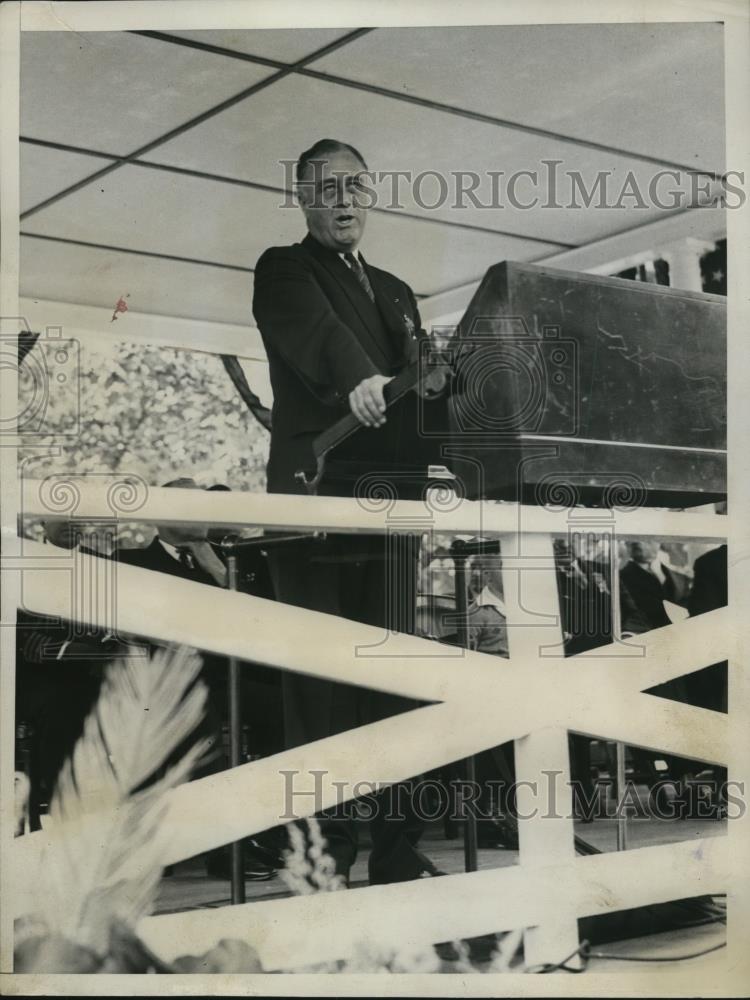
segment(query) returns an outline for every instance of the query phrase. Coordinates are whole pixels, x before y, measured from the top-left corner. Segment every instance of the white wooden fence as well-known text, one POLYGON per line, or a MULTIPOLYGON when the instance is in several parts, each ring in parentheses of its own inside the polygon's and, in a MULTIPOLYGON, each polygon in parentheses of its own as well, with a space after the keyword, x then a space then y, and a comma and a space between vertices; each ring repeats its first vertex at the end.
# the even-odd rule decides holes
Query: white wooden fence
MULTIPOLYGON (((148 944, 167 961, 180 953, 202 952, 223 937, 242 937, 256 948, 267 971, 350 956, 360 941, 399 948, 523 927, 526 964, 557 962, 578 947, 576 918, 706 893, 728 891, 730 855, 726 836, 581 858, 574 855, 567 730, 715 763, 727 763, 729 717, 644 694, 646 689, 735 654, 726 608, 639 637, 629 645, 617 643, 564 659, 552 539, 571 530, 603 531, 618 536, 724 540, 729 528, 727 516, 654 510, 555 510, 501 503, 408 501, 363 504, 349 499, 145 489, 138 495, 124 483, 77 480, 65 491, 53 481, 27 481, 23 491, 23 515, 96 521, 205 522, 224 527, 366 532, 431 531, 501 538, 510 659, 456 649, 239 593, 207 591, 203 586, 124 565, 116 566, 116 625, 119 630, 337 681, 356 683, 434 703, 422 708, 186 784, 171 794, 169 864, 273 826, 285 812, 286 771, 299 772, 296 790, 313 789, 312 771, 323 771, 319 797, 295 797, 295 812, 304 816, 339 801, 340 791, 362 780, 386 783, 405 779, 512 739, 515 743, 519 814, 519 866, 414 882, 150 917, 139 928, 148 944), (549 771, 557 771, 555 818, 546 814, 549 771), (132 492, 126 508, 112 504, 118 489, 132 492)), ((23 606, 28 610, 110 627, 112 602, 102 597, 92 557, 23 540, 20 555, 4 561, 6 571, 19 572, 23 606)), ((48 841, 43 831, 16 840, 16 873, 39 870, 48 841)))

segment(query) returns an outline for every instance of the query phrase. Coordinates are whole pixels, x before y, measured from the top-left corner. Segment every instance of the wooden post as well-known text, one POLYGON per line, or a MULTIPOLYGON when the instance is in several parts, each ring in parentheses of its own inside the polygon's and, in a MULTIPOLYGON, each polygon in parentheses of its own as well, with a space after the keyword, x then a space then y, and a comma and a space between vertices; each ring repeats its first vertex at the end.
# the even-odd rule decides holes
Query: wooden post
MULTIPOLYGON (((242 735, 240 663, 236 657, 232 656, 228 658, 228 688, 230 767, 235 768, 242 764, 242 735)), ((231 900, 233 905, 244 903, 246 898, 245 891, 243 848, 242 841, 236 841, 231 844, 231 900)), ((238 590, 238 567, 236 549, 230 548, 227 553, 228 588, 233 591, 238 590)))
MULTIPOLYGON (((625 744, 618 740, 615 745, 616 761, 615 788, 615 796, 617 823, 617 851, 626 851, 628 838, 627 817, 623 806, 626 789, 626 767, 625 744)), ((613 534, 611 544, 611 555, 610 559, 611 577, 612 611, 612 641, 622 641, 622 614, 617 536, 613 534)))
MULTIPOLYGON (((567 729, 548 727, 515 741, 515 754, 520 862, 523 868, 537 868, 571 860, 575 855, 573 811, 567 729)), ((548 562, 549 569, 505 570, 503 574, 510 659, 520 655, 539 656, 541 647, 555 645, 561 650, 560 669, 572 669, 562 658, 563 640, 552 536, 548 534, 531 533, 515 536, 521 546, 519 555, 548 562), (557 624, 549 625, 549 615, 557 616, 557 624)), ((556 907, 539 925, 525 929, 524 951, 526 966, 560 962, 580 945, 575 910, 556 907)), ((528 698, 544 697, 544 692, 535 693, 534 678, 529 676, 528 698)), ((569 961, 572 966, 580 964, 578 958, 569 961)))
MULTIPOLYGON (((460 645, 465 649, 469 649, 468 606, 467 558, 457 540, 453 542, 451 549, 455 572, 454 578, 456 598, 457 630, 460 645)), ((478 870, 478 842, 477 819, 472 798, 469 803, 463 802, 463 824, 465 871, 472 872, 478 870)), ((476 783, 476 768, 474 755, 465 759, 463 770, 469 790, 474 790, 476 783)))

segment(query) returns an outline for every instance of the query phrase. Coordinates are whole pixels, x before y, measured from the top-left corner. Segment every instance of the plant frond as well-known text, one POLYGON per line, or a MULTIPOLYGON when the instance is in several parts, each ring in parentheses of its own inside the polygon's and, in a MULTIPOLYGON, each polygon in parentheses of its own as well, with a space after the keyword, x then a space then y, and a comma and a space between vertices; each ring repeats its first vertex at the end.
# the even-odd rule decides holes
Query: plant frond
POLYGON ((152 908, 162 870, 165 844, 163 834, 167 792, 188 777, 207 747, 207 740, 194 744, 160 779, 141 787, 186 740, 202 718, 207 692, 204 684, 195 681, 202 664, 199 657, 188 649, 160 652, 150 659, 120 660, 108 665, 98 701, 89 715, 73 753, 61 771, 50 808, 52 841, 45 860, 45 887, 42 917, 51 930, 100 953, 106 952, 110 929, 116 921, 131 926, 152 908))

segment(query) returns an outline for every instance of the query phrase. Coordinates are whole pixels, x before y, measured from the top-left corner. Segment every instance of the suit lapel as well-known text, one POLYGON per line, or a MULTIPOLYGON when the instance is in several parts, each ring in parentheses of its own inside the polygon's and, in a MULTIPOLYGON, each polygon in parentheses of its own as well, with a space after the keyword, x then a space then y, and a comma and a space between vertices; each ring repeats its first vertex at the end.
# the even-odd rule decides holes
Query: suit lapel
POLYGON ((188 575, 188 571, 179 560, 174 558, 164 547, 157 536, 152 542, 150 548, 150 557, 149 561, 155 570, 169 574, 184 577, 188 575))
POLYGON ((406 306, 400 314, 398 310, 401 302, 394 300, 377 270, 369 265, 365 259, 361 257, 362 262, 384 319, 389 328, 400 333, 405 331, 406 306))
POLYGON ((638 570, 643 581, 643 586, 649 588, 653 592, 661 595, 662 589, 662 584, 654 572, 640 564, 636 564, 638 570))
MULTIPOLYGON (((378 308, 371 301, 355 276, 336 252, 324 247, 308 234, 302 244, 328 272, 346 295, 358 315, 369 342, 366 348, 371 355, 376 354, 384 365, 389 365, 390 361, 385 352, 376 331, 373 327, 374 312, 378 308)), ((373 284, 373 291, 378 299, 378 293, 373 284)), ((367 276, 371 278, 371 272, 368 268, 367 276)))
POLYGON ((414 324, 409 315, 409 305, 405 298, 402 303, 399 298, 395 298, 377 269, 370 267, 365 259, 361 257, 362 261, 373 291, 384 322, 399 353, 407 355, 411 336, 415 331, 414 324))

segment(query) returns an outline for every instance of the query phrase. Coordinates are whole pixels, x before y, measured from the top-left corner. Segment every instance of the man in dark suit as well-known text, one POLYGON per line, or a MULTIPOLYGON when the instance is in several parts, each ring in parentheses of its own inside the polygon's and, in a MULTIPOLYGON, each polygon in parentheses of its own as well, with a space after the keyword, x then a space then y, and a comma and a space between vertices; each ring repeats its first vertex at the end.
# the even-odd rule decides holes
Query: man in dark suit
MULTIPOLYGON (((474 758, 476 779, 481 789, 478 805, 477 833, 479 846, 487 847, 504 846, 517 850, 518 845, 516 823, 508 823, 512 797, 509 791, 515 782, 514 747, 512 741, 476 754, 474 758)), ((471 565, 471 589, 475 593, 467 608, 467 632, 469 648, 490 655, 509 658, 507 623, 502 574, 502 559, 498 553, 473 557, 471 565)))
MULTIPOLYGON (((372 266, 355 252, 365 226, 366 211, 357 201, 364 164, 358 152, 326 139, 301 156, 298 168, 299 194, 309 231, 301 243, 268 249, 256 264, 253 309, 268 355, 274 400, 268 475, 268 492, 305 493, 295 478, 296 471, 314 467, 312 444, 314 438, 351 409, 366 428, 381 428, 385 423, 383 386, 416 355, 416 340, 424 335, 415 298, 409 286, 395 276, 372 266)), ((363 433, 356 437, 368 460, 375 449, 386 458, 384 435, 363 433)), ((322 492, 331 493, 331 476, 322 492)))
MULTIPOLYGON (((595 649, 612 641, 612 614, 609 563, 600 546, 601 537, 591 533, 572 532, 568 539, 555 539, 555 562, 564 638, 564 656, 573 656, 595 649)), ((576 733, 569 733, 571 776, 574 782, 574 799, 581 795, 590 802, 595 791, 591 771, 591 741, 589 737, 576 733)), ((575 801, 579 816, 585 819, 588 813, 581 801, 575 801)))
MULTIPOLYGON (((392 472, 400 460, 409 465, 418 442, 415 403, 408 400, 385 413, 384 386, 417 355, 419 338, 425 337, 413 291, 399 278, 370 264, 356 251, 365 227, 363 175, 367 165, 357 149, 335 140, 321 140, 299 157, 296 175, 299 197, 309 233, 299 244, 266 250, 255 267, 253 311, 267 351, 274 397, 268 476, 268 492, 304 493, 294 473, 314 468, 313 439, 351 411, 363 426, 329 461, 318 494, 358 496, 363 473, 392 472)), ((269 564, 278 601, 404 632, 414 631, 418 545, 413 539, 392 540, 389 557, 383 536, 329 536, 323 546, 269 550, 269 564)), ((413 703, 389 695, 286 673, 283 678, 286 743, 290 748, 407 710, 413 703)), ((371 824, 373 847, 368 866, 371 883, 403 881, 437 870, 415 847, 422 827, 413 814, 401 819, 386 818, 387 803, 380 797, 377 818, 371 824)), ((346 878, 356 855, 356 824, 341 817, 324 821, 323 831, 339 874, 346 878)))
MULTIPOLYGON (((628 542, 631 559, 620 571, 620 587, 622 630, 623 636, 636 635, 669 625, 671 621, 664 604, 665 600, 688 608, 691 614, 698 613, 691 609, 688 577, 664 565, 658 558, 659 546, 653 539, 628 542)), ((703 703, 706 696, 706 677, 710 688, 720 666, 715 665, 652 687, 647 693, 679 702, 697 705, 703 703)), ((690 778, 703 767, 700 763, 665 753, 670 776, 686 788, 690 778)), ((653 754, 636 748, 633 756, 652 782, 660 776, 654 771, 653 754)), ((686 816, 686 809, 681 806, 680 816, 686 816)), ((689 804, 686 797, 682 806, 689 804)), ((707 704, 703 707, 715 707, 707 704)))
POLYGON ((688 578, 665 565, 659 558, 659 544, 651 540, 639 540, 628 543, 631 558, 620 571, 622 619, 622 633, 632 635, 638 634, 669 625, 671 620, 664 606, 664 600, 684 606, 687 600, 688 578))
POLYGON ((693 583, 687 602, 690 617, 726 606, 728 602, 728 577, 727 544, 722 544, 695 559, 693 570, 693 583))
MULTIPOLYGON (((115 558, 120 562, 213 586, 226 586, 227 581, 226 568, 208 541, 208 525, 192 525, 178 526, 160 525, 151 543, 146 548, 119 548, 115 558)), ((194 480, 185 478, 169 482, 164 486, 188 489, 197 488, 194 480)))
MULTIPOLYGON (((725 543, 699 556, 694 563, 692 588, 686 603, 691 617, 715 610, 728 604, 728 549, 725 543)), ((726 660, 693 672, 686 677, 686 700, 691 704, 718 712, 728 713, 728 665, 726 660)), ((715 774, 720 784, 726 782, 726 768, 715 768, 715 774)), ((691 770, 687 765, 684 770, 688 775, 691 770)), ((719 506, 716 512, 722 512, 719 506)))

